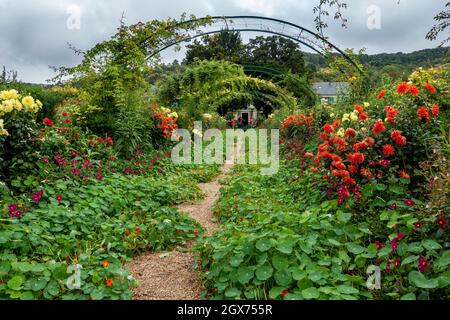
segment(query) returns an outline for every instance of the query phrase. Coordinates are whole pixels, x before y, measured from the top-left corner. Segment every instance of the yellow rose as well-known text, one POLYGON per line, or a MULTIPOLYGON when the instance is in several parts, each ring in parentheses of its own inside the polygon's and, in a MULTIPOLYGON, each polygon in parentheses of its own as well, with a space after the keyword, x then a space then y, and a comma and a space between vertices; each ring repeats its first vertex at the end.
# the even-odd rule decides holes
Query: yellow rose
POLYGON ((353 112, 352 114, 351 112, 350 119, 354 122, 359 120, 358 114, 356 112, 353 112))
POLYGON ((28 111, 32 113, 37 113, 39 110, 39 106, 35 103, 33 104, 27 108, 28 111))
POLYGON ((338 136, 340 137, 344 137, 345 135, 345 131, 342 127, 337 133, 338 136))
POLYGON ((35 103, 34 98, 30 96, 27 96, 23 98, 22 101, 23 106, 27 109, 34 105, 35 103))
POLYGON ((2 129, 1 131, 0 129, 0 136, 8 136, 9 134, 7 130, 6 129, 2 129))
POLYGON ((12 100, 5 100, 5 102, 4 100, 2 104, 3 106, 2 110, 4 113, 8 113, 12 111, 13 111, 14 107, 14 104, 12 100))
POLYGON ((14 102, 13 103, 16 110, 21 111, 23 108, 23 106, 19 100, 14 100, 14 102))
POLYGON ((17 99, 19 98, 18 91, 13 89, 12 90, 6 91, 1 91, 0 94, 0 98, 4 100, 12 100, 17 99))
POLYGON ((174 118, 178 119, 176 118, 178 118, 178 114, 175 112, 172 113, 167 116, 174 118))

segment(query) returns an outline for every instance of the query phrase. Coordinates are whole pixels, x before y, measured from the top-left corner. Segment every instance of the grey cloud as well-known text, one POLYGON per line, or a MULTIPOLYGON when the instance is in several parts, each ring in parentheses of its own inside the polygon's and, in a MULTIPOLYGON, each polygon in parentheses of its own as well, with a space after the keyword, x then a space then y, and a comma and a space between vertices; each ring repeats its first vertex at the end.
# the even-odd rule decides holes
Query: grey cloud
MULTIPOLYGON (((212 15, 268 15, 298 24, 314 30, 312 8, 317 1, 305 0, 195 0, 188 1, 166 0, 139 1, 135 0, 116 1, 96 0, 64 0, 60 1, 44 0, 0 0, 0 64, 19 71, 19 77, 25 81, 42 83, 53 75, 47 65, 74 65, 81 59, 66 47, 67 41, 84 51, 95 44, 108 38, 115 32, 123 11, 125 14, 127 23, 172 17, 179 17, 183 12, 192 13, 197 16, 212 15), (69 15, 66 9, 71 5, 78 5, 81 10, 81 30, 70 30, 65 26, 69 15)), ((349 20, 349 29, 343 29, 329 17, 329 27, 326 32, 332 42, 342 48, 351 47, 359 48, 366 47, 368 53, 391 52, 407 52, 437 46, 440 41, 430 42, 425 39, 425 35, 433 24, 433 17, 444 7, 446 0, 429 1, 403 0, 398 5, 396 0, 347 0, 348 8, 344 13, 349 20), (366 25, 367 17, 366 9, 371 4, 377 5, 381 8, 382 30, 369 30, 366 25)), ((182 53, 166 52, 166 58, 182 57, 182 53)))

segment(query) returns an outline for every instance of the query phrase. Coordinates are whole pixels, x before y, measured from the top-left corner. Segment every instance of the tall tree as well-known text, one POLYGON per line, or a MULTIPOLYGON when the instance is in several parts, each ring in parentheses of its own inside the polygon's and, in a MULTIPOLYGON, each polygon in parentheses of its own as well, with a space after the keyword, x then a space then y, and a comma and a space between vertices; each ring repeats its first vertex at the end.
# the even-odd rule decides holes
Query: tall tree
POLYGON ((246 53, 243 63, 268 67, 282 71, 288 72, 289 71, 295 74, 301 74, 305 73, 305 65, 302 52, 299 49, 297 44, 291 40, 278 36, 264 37, 261 36, 251 39, 246 47, 246 53))
POLYGON ((244 52, 244 47, 240 33, 238 32, 226 30, 222 30, 219 34, 203 36, 200 41, 196 40, 191 44, 187 46, 188 50, 184 62, 187 64, 193 63, 196 58, 200 60, 225 60, 236 63, 240 62, 240 60, 244 52))

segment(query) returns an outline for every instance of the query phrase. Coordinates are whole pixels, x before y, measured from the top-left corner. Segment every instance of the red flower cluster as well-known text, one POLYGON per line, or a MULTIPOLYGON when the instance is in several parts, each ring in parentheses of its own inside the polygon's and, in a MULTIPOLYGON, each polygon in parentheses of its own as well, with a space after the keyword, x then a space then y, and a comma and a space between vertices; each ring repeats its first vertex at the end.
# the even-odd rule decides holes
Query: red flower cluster
POLYGON ((429 92, 433 94, 436 93, 436 89, 435 88, 432 84, 428 83, 427 84, 426 82, 425 87, 429 92))
POLYGON ((391 137, 392 139, 397 145, 402 146, 406 145, 407 141, 406 137, 403 136, 400 131, 396 130, 392 132, 391 137))
POLYGON ((377 97, 378 100, 382 100, 385 95, 386 91, 384 90, 380 91, 380 92, 377 97))
POLYGON ((172 136, 173 132, 178 128, 177 123, 177 119, 172 117, 167 116, 162 113, 155 113, 153 116, 154 119, 159 119, 160 121, 161 122, 157 124, 158 129, 162 130, 164 138, 168 138, 172 136))
POLYGON ((296 115, 292 115, 287 118, 282 124, 282 127, 285 128, 292 126, 297 126, 306 125, 307 127, 311 127, 313 123, 313 117, 311 116, 307 116, 303 114, 300 114, 296 115))
POLYGON ((397 93, 402 95, 408 93, 409 93, 413 96, 418 96, 420 93, 419 89, 414 85, 409 85, 408 83, 404 82, 403 82, 399 84, 397 88, 397 93))
POLYGON ((382 121, 377 121, 374 126, 372 130, 372 131, 375 135, 379 135, 380 134, 386 130, 386 128, 382 121))
POLYGON ((54 122, 50 119, 48 118, 44 118, 43 120, 43 124, 49 127, 53 127, 54 126, 54 122))

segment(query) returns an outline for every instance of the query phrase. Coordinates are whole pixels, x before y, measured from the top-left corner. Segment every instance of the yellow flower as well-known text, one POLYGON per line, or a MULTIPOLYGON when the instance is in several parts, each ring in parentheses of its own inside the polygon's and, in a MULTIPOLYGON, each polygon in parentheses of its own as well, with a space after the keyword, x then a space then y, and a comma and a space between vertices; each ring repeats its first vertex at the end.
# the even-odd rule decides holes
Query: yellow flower
POLYGON ((37 113, 39 110, 39 106, 35 103, 33 104, 27 108, 28 111, 33 113, 37 113))
POLYGON ((22 103, 23 105, 27 110, 35 104, 34 98, 30 96, 27 96, 22 99, 22 103))
POLYGON ((370 103, 366 102, 364 103, 364 107, 368 108, 369 106, 370 108, 370 103))
POLYGON ((333 114, 332 112, 330 115, 330 118, 334 118, 335 116, 334 112, 333 114))
POLYGON ((352 112, 350 116, 350 118, 353 122, 358 121, 359 118, 357 112, 352 112))
POLYGON ((14 107, 14 104, 12 100, 5 100, 4 102, 3 100, 2 106, 3 106, 2 110, 4 113, 8 113, 12 111, 13 111, 14 107))
POLYGON ((0 128, 2 128, 3 130, 4 124, 4 120, 2 119, 0 119, 0 128))
POLYGON ((340 137, 344 137, 345 135, 345 131, 342 127, 337 133, 338 136, 340 137))
POLYGON ((41 101, 37 99, 36 102, 36 103, 39 108, 40 109, 41 109, 43 105, 41 101))
POLYGON ((0 132, 0 136, 8 136, 9 134, 7 130, 5 129, 1 129, 0 132))
POLYGON ((16 110, 21 111, 23 108, 23 106, 20 101, 16 99, 13 103, 16 110))
POLYGON ((18 91, 14 89, 7 91, 1 91, 0 94, 0 98, 3 100, 10 100, 17 99, 19 98, 18 91))
POLYGON ((342 121, 344 122, 349 121, 350 121, 349 117, 350 119, 350 114, 344 114, 343 117, 342 121))
POLYGON ((167 116, 177 119, 178 118, 178 114, 175 112, 172 113, 167 116))
POLYGON ((161 111, 163 114, 168 114, 172 111, 170 109, 163 107, 162 106, 161 111))

